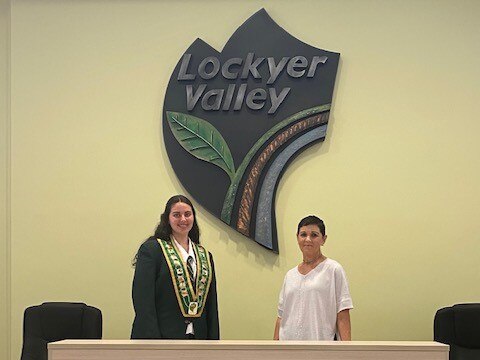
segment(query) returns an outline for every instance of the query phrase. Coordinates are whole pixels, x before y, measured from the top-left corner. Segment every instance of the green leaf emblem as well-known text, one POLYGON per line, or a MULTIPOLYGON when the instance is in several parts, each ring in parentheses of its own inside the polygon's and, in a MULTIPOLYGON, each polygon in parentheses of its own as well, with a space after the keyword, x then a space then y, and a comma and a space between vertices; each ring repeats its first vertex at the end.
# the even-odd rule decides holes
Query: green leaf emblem
POLYGON ((229 175, 231 182, 235 174, 235 169, 232 155, 226 142, 222 136, 214 126, 204 120, 187 114, 167 111, 167 119, 174 136, 181 146, 192 155, 199 159, 216 165, 223 169, 229 175))

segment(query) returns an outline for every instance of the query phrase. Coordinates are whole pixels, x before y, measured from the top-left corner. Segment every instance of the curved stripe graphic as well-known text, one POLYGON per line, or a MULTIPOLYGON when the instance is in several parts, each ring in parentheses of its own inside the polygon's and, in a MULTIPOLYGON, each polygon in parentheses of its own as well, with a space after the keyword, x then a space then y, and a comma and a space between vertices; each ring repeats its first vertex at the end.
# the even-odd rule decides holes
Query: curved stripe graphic
POLYGON ((305 132, 309 129, 328 123, 329 112, 323 112, 312 116, 305 118, 285 129, 268 143, 263 151, 256 158, 247 176, 246 181, 241 194, 240 203, 238 211, 237 230, 246 236, 250 236, 250 228, 252 220, 252 212, 255 205, 255 196, 257 193, 257 186, 260 180, 261 175, 266 167, 268 162, 276 157, 277 153, 283 145, 287 146, 294 136, 305 132))
POLYGON ((268 248, 278 251, 278 245, 273 246, 272 241, 272 217, 273 201, 275 193, 275 186, 282 171, 290 158, 297 153, 300 149, 313 142, 325 137, 326 133, 327 125, 322 125, 306 133, 295 140, 278 155, 268 170, 261 187, 259 195, 256 217, 255 234, 255 241, 260 244, 268 248))
POLYGON ((285 119, 277 124, 264 134, 254 145, 249 151, 238 168, 232 181, 225 197, 221 215, 221 220, 230 225, 233 207, 240 182, 247 167, 250 163, 257 152, 265 142, 279 130, 300 119, 330 110, 332 104, 325 104, 304 110, 293 115, 285 119))

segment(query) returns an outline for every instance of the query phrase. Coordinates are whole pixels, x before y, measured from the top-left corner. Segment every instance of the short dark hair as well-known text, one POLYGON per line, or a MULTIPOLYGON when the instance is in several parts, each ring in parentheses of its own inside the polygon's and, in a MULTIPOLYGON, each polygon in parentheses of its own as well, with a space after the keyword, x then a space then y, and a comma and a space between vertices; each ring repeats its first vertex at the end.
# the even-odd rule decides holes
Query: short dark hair
POLYGON ((170 236, 172 233, 172 229, 169 222, 169 216, 173 205, 180 202, 189 205, 191 208, 194 216, 194 220, 192 228, 189 232, 188 236, 194 243, 198 244, 200 243, 199 239, 200 233, 196 218, 196 215, 194 207, 190 200, 186 197, 182 195, 175 195, 168 200, 166 204, 165 209, 160 218, 160 222, 155 231, 154 236, 158 238, 166 241, 170 241, 170 236))
POLYGON ((301 227, 309 225, 316 225, 320 228, 319 229, 323 236, 327 235, 326 234, 326 230, 325 226, 324 221, 316 216, 312 215, 309 215, 301 220, 298 225, 297 230, 297 234, 298 236, 301 227))

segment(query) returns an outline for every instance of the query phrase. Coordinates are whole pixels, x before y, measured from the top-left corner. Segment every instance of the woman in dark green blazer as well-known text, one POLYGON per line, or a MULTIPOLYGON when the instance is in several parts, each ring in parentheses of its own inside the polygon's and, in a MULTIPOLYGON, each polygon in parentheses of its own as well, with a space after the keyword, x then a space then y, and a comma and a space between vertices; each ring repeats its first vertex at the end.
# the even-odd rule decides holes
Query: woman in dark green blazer
POLYGON ((132 295, 135 314, 131 335, 131 339, 219 339, 219 327, 215 272, 212 255, 199 244, 199 229, 196 221, 194 208, 189 199, 181 195, 177 195, 169 199, 154 235, 146 240, 141 246, 136 256, 135 271, 132 290, 132 295))

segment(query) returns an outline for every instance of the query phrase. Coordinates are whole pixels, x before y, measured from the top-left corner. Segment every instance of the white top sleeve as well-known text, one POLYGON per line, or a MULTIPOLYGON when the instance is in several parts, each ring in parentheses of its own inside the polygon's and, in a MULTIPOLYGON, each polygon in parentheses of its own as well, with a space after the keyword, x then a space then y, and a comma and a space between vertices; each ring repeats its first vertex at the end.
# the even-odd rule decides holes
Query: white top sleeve
POLYGON ((284 309, 284 295, 286 278, 285 276, 284 280, 281 291, 280 290, 278 305, 278 309, 277 314, 279 318, 282 318, 284 309))
POLYGON ((336 297, 337 313, 341 312, 340 311, 353 308, 352 300, 350 294, 345 272, 342 266, 339 263, 337 268, 336 266, 334 273, 335 279, 335 291, 336 297))

